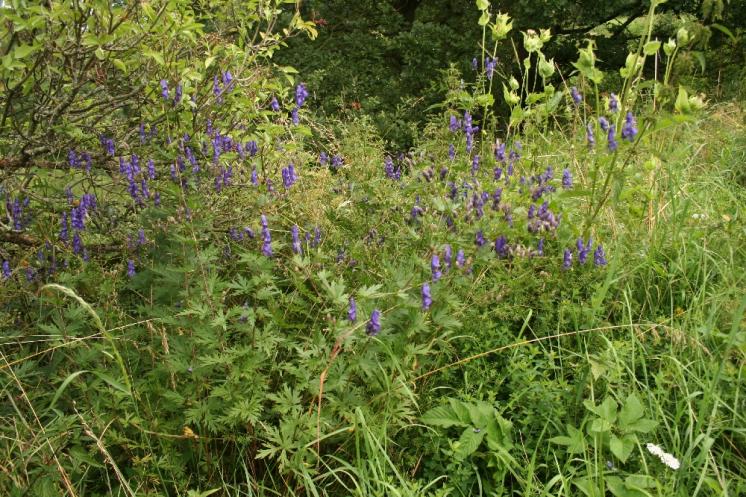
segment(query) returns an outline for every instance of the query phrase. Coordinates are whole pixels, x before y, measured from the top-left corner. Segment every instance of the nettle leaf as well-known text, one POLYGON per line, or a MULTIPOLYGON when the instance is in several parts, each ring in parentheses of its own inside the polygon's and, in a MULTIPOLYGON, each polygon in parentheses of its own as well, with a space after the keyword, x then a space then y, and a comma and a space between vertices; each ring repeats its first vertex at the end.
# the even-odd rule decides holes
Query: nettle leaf
POLYGON ((454 426, 467 426, 468 424, 461 421, 454 411, 450 406, 438 406, 431 409, 424 414, 421 419, 424 424, 435 426, 439 426, 444 428, 448 428, 454 426))
POLYGON ((462 433, 458 441, 453 443, 454 455, 457 459, 462 460, 474 453, 479 447, 485 435, 486 431, 475 427, 467 427, 462 433))
POLYGON ((613 434, 611 434, 609 448, 616 458, 622 462, 626 462, 626 461, 634 448, 636 441, 636 437, 633 435, 625 435, 624 437, 620 438, 613 434))

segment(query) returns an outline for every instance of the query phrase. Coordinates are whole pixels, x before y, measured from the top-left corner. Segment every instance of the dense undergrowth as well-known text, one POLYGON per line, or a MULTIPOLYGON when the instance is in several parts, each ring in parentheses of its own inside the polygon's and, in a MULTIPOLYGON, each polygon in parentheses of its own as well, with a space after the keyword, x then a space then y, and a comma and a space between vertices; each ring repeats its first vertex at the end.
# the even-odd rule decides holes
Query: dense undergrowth
MULTIPOLYGON (((291 68, 269 69, 274 42, 249 47, 228 37, 263 20, 217 16, 201 21, 226 43, 204 58, 212 45, 185 4, 166 13, 191 34, 173 38, 181 56, 161 60, 174 46, 157 47, 149 37, 169 32, 147 8, 137 14, 154 23, 119 47, 90 44, 88 56, 125 73, 130 88, 145 85, 132 107, 99 118, 87 113, 102 91, 81 85, 82 102, 71 96, 71 114, 38 131, 31 87, 45 88, 48 74, 24 73, 9 116, 16 133, 1 137, 6 211, 3 221, 0 371, 1 391, 0 493, 13 496, 486 495, 741 496, 746 490, 744 402, 744 319, 746 114, 739 103, 705 105, 656 73, 654 86, 644 73, 646 56, 665 56, 668 66, 686 45, 686 31, 663 46, 647 38, 631 49, 617 94, 601 94, 592 46, 584 47, 566 84, 540 50, 550 33, 524 33, 523 82, 493 74, 486 44, 476 84, 463 86, 453 74, 444 113, 426 127, 415 149, 390 158, 370 121, 339 122, 334 132, 313 123, 306 86, 294 82, 291 68), (509 123, 497 122, 491 109, 497 97, 512 108, 509 123), (142 59, 133 41, 155 47, 150 63, 142 59), (104 46, 120 58, 97 53, 104 46)), ((479 3, 496 46, 510 32, 510 21, 479 3)), ((83 32, 107 26, 91 18, 83 32)))

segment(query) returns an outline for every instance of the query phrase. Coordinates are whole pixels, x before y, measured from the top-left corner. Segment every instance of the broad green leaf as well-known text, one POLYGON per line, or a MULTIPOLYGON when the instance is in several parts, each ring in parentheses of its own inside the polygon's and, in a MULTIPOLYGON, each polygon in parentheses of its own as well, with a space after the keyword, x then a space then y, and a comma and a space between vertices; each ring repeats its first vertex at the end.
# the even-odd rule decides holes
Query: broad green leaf
POLYGON ((626 461, 634 448, 635 444, 635 440, 634 436, 627 435, 621 438, 617 437, 616 435, 612 434, 610 438, 609 448, 616 458, 622 462, 626 462, 626 461))
POLYGON ((481 443, 485 435, 486 431, 481 429, 470 426, 464 429, 458 441, 453 442, 454 454, 457 459, 462 460, 475 452, 481 443))
POLYGON ((438 406, 431 409, 424 414, 421 419, 424 424, 446 428, 454 426, 467 426, 469 423, 463 423, 456 415, 450 406, 438 406))
POLYGON ((644 415, 644 407, 636 394, 632 393, 626 399, 619 413, 619 422, 622 428, 625 428, 639 419, 644 415))

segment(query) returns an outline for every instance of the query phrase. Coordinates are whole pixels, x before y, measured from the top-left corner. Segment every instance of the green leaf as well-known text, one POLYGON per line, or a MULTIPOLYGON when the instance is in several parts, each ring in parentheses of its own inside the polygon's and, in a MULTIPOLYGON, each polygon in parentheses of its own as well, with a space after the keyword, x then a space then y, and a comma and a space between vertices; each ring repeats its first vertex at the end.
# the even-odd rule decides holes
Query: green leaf
POLYGON ((591 423, 589 429, 591 432, 600 433, 608 431, 611 429, 611 424, 606 420, 602 418, 595 418, 591 423))
POLYGON ((613 423, 616 421, 618 404, 608 395, 599 406, 594 406, 592 402, 589 400, 584 401, 584 405, 587 409, 596 414, 609 423, 613 423))
POLYGON ((609 448, 616 458, 622 462, 626 462, 634 447, 636 441, 634 436, 627 435, 620 439, 617 435, 611 434, 609 448))
POLYGON ((128 72, 127 71, 127 68, 125 63, 120 59, 116 58, 115 57, 112 61, 113 65, 118 69, 124 73, 128 72))
POLYGON ((619 413, 619 421, 622 428, 625 428, 639 419, 644 415, 644 407, 636 394, 632 393, 627 398, 619 413))
POLYGON ((34 52, 38 49, 38 45, 19 45, 13 50, 12 54, 15 59, 22 59, 26 57, 34 52))
POLYGON ((467 424, 460 421, 450 406, 438 406, 431 409, 424 414, 421 419, 424 424, 446 428, 454 426, 467 426, 467 424))
POLYGON ((565 446, 567 447, 567 452, 571 454, 582 453, 585 449, 585 438, 581 430, 569 425, 566 426, 568 432, 568 436, 561 436, 555 437, 549 440, 552 443, 565 446))
POLYGON ((632 431, 640 433, 649 433, 657 427, 658 423, 652 419, 643 418, 638 420, 633 423, 626 426, 627 431, 632 431))
POLYGON ((475 452, 481 443, 485 435, 486 431, 482 429, 476 428, 470 426, 463 431, 458 441, 454 442, 453 446, 454 450, 454 454, 457 459, 462 460, 475 452))

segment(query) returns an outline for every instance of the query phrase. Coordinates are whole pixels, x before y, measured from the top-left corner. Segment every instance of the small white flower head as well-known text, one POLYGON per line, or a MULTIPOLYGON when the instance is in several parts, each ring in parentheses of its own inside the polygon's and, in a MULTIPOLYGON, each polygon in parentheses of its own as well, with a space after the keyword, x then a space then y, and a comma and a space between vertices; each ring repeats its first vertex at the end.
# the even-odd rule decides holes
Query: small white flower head
POLYGON ((671 454, 665 452, 660 458, 663 463, 667 466, 673 470, 678 470, 680 467, 680 461, 675 457, 671 454))
POLYGON ((658 457, 662 463, 669 467, 670 469, 677 470, 680 468, 680 461, 676 457, 671 454, 666 452, 660 447, 656 445, 651 443, 647 443, 646 446, 647 450, 653 455, 658 457))
POLYGON ((665 452, 658 446, 652 443, 647 443, 646 446, 647 450, 653 455, 657 456, 658 457, 662 457, 665 452))

